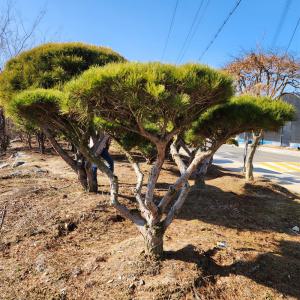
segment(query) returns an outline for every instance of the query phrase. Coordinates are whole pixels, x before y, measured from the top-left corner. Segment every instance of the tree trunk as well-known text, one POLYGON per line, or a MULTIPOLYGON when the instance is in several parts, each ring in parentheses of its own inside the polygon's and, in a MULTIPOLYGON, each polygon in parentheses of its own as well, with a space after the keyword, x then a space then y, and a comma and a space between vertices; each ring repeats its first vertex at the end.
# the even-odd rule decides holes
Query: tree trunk
POLYGON ((209 161, 208 165, 208 169, 212 167, 213 163, 214 155, 212 155, 209 161))
POLYGON ((27 133, 26 138, 29 149, 31 150, 32 148, 31 138, 32 138, 30 133, 27 133))
POLYGON ((253 142, 250 147, 250 149, 246 164, 246 168, 245 177, 247 181, 252 181, 254 180, 253 171, 253 161, 256 150, 259 143, 262 137, 263 133, 263 131, 261 130, 258 135, 254 135, 253 142))
POLYGON ((249 134, 248 133, 244 133, 244 139, 245 143, 243 157, 243 171, 242 171, 245 176, 246 173, 246 165, 248 153, 249 138, 249 134))
POLYGON ((87 179, 87 186, 88 192, 92 192, 97 193, 98 191, 97 174, 94 173, 92 168, 92 164, 88 162, 85 163, 85 168, 87 179))
POLYGON ((164 231, 162 226, 158 224, 154 226, 150 226, 145 229, 145 233, 143 234, 145 243, 145 247, 146 255, 150 256, 152 260, 159 260, 162 258, 163 254, 163 239, 164 231))
POLYGON ((44 154, 45 152, 45 134, 41 131, 39 131, 36 135, 39 146, 39 150, 41 154, 44 154))
POLYGON ((84 160, 80 160, 79 161, 78 156, 76 161, 70 157, 66 151, 62 148, 56 140, 51 132, 45 127, 43 129, 52 146, 54 149, 61 157, 73 170, 73 171, 77 173, 78 179, 84 190, 88 190, 87 174, 85 169, 84 160))
POLYGON ((246 173, 246 167, 248 152, 248 140, 245 144, 244 148, 243 159, 243 171, 242 171, 245 175, 246 173))
POLYGON ((3 108, 0 108, 0 153, 5 153, 9 144, 9 138, 6 133, 6 122, 3 108))
POLYGON ((86 168, 86 163, 84 158, 82 154, 78 151, 77 150, 75 157, 75 166, 76 164, 75 172, 76 172, 78 176, 78 180, 79 180, 84 190, 87 191, 89 190, 88 180, 86 168))
POLYGON ((205 187, 205 177, 207 173, 207 171, 210 165, 212 157, 207 157, 201 164, 198 168, 195 175, 194 187, 201 189, 205 187))
POLYGON ((84 190, 88 190, 88 186, 87 175, 85 168, 81 166, 79 166, 77 170, 78 179, 84 190))

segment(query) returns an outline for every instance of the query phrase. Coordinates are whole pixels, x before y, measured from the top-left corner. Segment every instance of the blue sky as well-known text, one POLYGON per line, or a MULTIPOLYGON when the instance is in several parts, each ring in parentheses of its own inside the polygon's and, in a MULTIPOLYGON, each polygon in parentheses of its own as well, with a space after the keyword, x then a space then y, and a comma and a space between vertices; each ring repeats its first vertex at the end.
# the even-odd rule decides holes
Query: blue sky
MULTIPOLYGON (((40 0, 15 0, 15 6, 28 25, 33 21, 40 10, 46 7, 47 12, 39 28, 41 35, 41 40, 62 41, 78 41, 111 47, 130 60, 139 61, 157 61, 161 59, 176 0, 49 0, 44 2, 40 0)), ((253 49, 257 47, 270 48, 282 14, 288 0, 243 0, 215 42, 202 59, 201 62, 220 68, 234 56, 245 50, 253 49)), ((204 14, 201 10, 199 15, 203 15, 198 28, 181 62, 198 61, 200 55, 235 4, 237 0, 210 0, 204 14)), ((196 11, 202 0, 179 0, 173 28, 165 54, 164 61, 178 64, 178 56, 187 35, 196 11)), ((281 28, 275 47, 285 49, 295 26, 300 15, 300 0, 292 0, 284 22, 281 28)), ((295 55, 300 52, 300 25, 290 48, 295 55)), ((204 0, 203 9, 208 0, 204 0)), ((2 3, 7 0, 0 0, 2 3)))

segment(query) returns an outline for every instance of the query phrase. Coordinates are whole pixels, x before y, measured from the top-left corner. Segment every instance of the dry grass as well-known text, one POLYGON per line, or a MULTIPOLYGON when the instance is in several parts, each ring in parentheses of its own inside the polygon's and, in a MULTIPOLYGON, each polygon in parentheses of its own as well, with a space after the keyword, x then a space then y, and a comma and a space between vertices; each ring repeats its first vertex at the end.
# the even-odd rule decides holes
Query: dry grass
MULTIPOLYGON (((299 236, 294 235, 289 229, 300 222, 300 199, 287 191, 271 183, 258 180, 251 186, 238 176, 215 168, 204 190, 193 190, 181 214, 168 229, 165 238, 165 259, 159 263, 153 263, 142 258, 143 242, 134 226, 128 221, 118 217, 108 203, 108 181, 104 178, 100 179, 101 194, 93 195, 82 192, 73 173, 56 155, 48 154, 43 156, 37 153, 27 152, 27 164, 16 168, 21 171, 14 177, 7 176, 14 172, 8 168, 0 170, 0 181, 0 210, 7 204, 7 211, 0 237, 0 299, 191 299, 300 299, 300 247, 299 236), (219 241, 226 241, 227 246, 224 250, 216 247, 219 241), (48 172, 35 172, 37 168, 48 172)), ((121 181, 121 199, 133 207, 132 189, 134 185, 134 175, 128 163, 120 156, 115 155, 117 162, 116 172, 121 181)), ((159 181, 158 195, 164 192, 169 182, 173 182, 177 174, 173 164, 167 162, 159 181)), ((142 167, 146 173, 150 166, 143 163, 142 167)))

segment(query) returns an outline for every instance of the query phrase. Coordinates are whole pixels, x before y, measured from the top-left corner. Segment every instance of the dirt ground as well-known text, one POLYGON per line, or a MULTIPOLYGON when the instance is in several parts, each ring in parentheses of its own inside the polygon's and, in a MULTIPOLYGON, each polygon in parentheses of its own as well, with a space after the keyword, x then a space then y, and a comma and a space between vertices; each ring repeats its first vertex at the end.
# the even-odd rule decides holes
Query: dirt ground
MULTIPOLYGON (((99 174, 100 193, 96 195, 83 192, 72 170, 54 153, 40 154, 34 151, 29 152, 16 143, 5 157, 0 157, 0 163, 19 161, 25 161, 23 165, 13 168, 9 166, 0 169, 0 218, 3 222, 0 234, 0 299, 16 299, 20 300, 39 299, 177 299, 300 299, 300 236, 290 231, 293 226, 300 226, 300 199, 286 190, 267 181, 258 180, 252 185, 248 184, 238 175, 215 168, 210 172, 206 188, 201 190, 193 189, 180 215, 169 228, 164 238, 165 258, 159 263, 153 263, 143 258, 143 240, 134 225, 121 217, 109 206, 108 181, 99 174), (10 157, 17 154, 17 158, 10 157)), ((120 200, 135 208, 133 193, 135 178, 130 165, 123 156, 113 153, 116 161, 116 173, 120 180, 120 200)), ((174 164, 167 162, 159 179, 157 195, 163 195, 169 183, 173 182, 178 174, 174 164)), ((142 168, 146 174, 150 167, 142 162, 142 168)))

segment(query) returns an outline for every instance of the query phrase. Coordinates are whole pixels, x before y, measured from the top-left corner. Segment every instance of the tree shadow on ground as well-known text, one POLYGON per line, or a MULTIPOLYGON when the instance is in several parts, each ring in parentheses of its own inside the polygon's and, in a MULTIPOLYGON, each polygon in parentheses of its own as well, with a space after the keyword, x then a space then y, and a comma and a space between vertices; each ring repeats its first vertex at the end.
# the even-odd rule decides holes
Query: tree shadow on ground
POLYGON ((226 176, 228 176, 230 174, 231 177, 239 178, 243 179, 244 178, 243 174, 234 172, 230 172, 231 171, 225 169, 221 167, 216 165, 212 165, 208 170, 207 174, 206 175, 206 180, 210 180, 221 177, 226 176))
POLYGON ((254 185, 245 183, 247 184, 241 185, 241 190, 237 193, 226 191, 214 186, 208 185, 202 189, 193 188, 190 193, 178 217, 182 219, 189 220, 198 219, 204 222, 227 227, 244 230, 285 232, 292 235, 291 229, 300 218, 300 205, 297 196, 282 187, 269 183, 264 185, 263 183, 254 185))
POLYGON ((215 248, 211 249, 205 252, 200 252, 197 248, 192 245, 188 245, 177 251, 169 251, 165 253, 165 259, 178 260, 196 264, 201 271, 201 275, 196 281, 196 287, 201 288, 208 284, 213 284, 217 282, 218 278, 228 276, 231 274, 245 276, 260 284, 274 289, 283 294, 295 297, 300 299, 300 286, 299 282, 300 274, 300 243, 288 241, 281 241, 279 244, 278 252, 269 252, 257 255, 254 260, 239 260, 228 266, 223 266, 217 263, 213 257, 221 249, 215 248))

